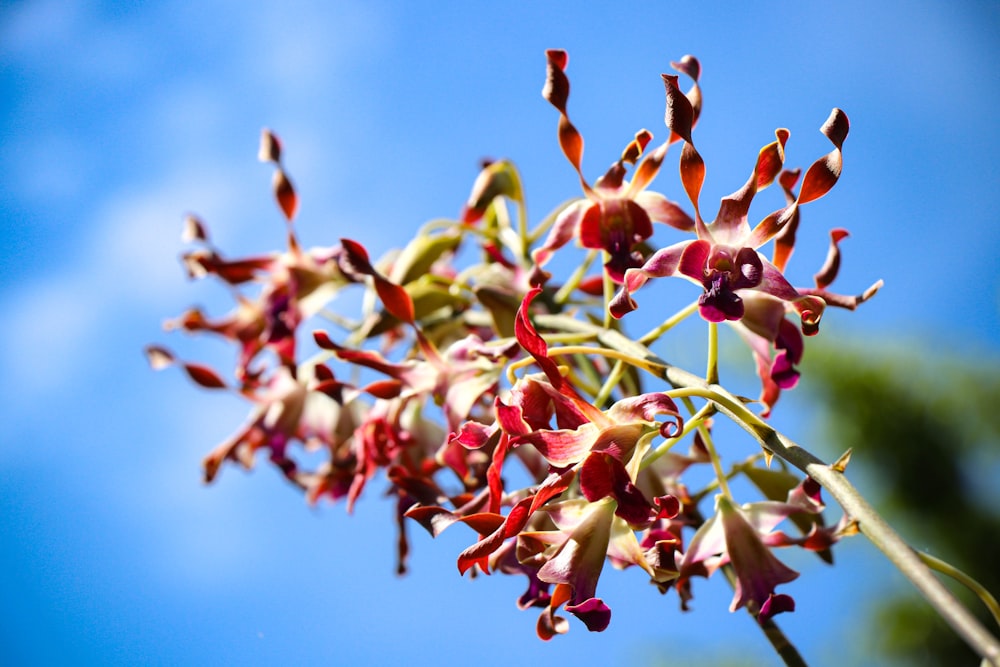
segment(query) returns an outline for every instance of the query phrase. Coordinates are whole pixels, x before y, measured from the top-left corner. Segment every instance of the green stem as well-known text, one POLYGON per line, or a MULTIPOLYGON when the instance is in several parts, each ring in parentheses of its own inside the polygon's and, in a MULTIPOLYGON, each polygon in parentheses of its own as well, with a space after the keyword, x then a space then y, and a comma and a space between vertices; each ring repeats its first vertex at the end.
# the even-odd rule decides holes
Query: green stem
POLYGON ((601 406, 606 403, 615 387, 618 385, 626 369, 625 362, 619 359, 615 363, 606 380, 601 387, 600 391, 595 395, 594 401, 594 405, 601 406))
POLYGON ((722 467, 722 463, 715 447, 710 433, 703 421, 698 427, 698 431, 701 436, 709 455, 719 486, 720 490, 727 499, 733 500, 728 484, 727 477, 722 467))
POLYGON ((715 384, 719 382, 718 365, 718 325, 714 322, 708 322, 708 349, 707 362, 706 381, 710 384, 715 384))
MULTIPOLYGON (((523 262, 525 267, 530 267, 531 261, 530 249, 532 242, 529 234, 526 202, 525 202, 522 190, 522 197, 517 200, 518 216, 518 231, 521 244, 521 253, 523 262)), ((520 182, 517 187, 520 191, 520 182)))
POLYGON ((960 583, 977 595, 991 613, 995 621, 1000 625, 1000 606, 994 596, 977 581, 964 572, 944 561, 924 552, 916 551, 917 554, 924 563, 933 569, 952 578, 960 583))
POLYGON ((698 306, 697 302, 694 302, 673 315, 657 327, 638 339, 639 344, 648 346, 669 330, 697 311, 698 306))
POLYGON ((588 270, 597 256, 597 251, 590 250, 583 262, 576 268, 567 281, 556 293, 553 298, 556 303, 565 304, 568 300, 573 292, 579 285, 588 270))

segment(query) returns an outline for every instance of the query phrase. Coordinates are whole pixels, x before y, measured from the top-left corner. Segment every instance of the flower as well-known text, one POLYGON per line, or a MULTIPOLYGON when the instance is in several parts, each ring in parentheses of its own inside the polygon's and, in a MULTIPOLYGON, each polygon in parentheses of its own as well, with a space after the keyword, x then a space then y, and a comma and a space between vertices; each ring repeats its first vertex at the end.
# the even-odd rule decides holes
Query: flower
POLYGON ((838 182, 842 167, 842 146, 849 130, 849 120, 842 110, 834 108, 821 130, 834 146, 832 151, 812 164, 805 174, 799 194, 793 192, 799 172, 782 171, 785 145, 790 135, 787 129, 776 129, 776 140, 760 149, 753 171, 743 187, 722 200, 716 218, 707 224, 700 215, 699 198, 706 168, 691 139, 693 109, 689 100, 677 88, 677 76, 664 75, 667 103, 666 123, 685 142, 680 159, 682 182, 695 211, 694 238, 655 251, 642 266, 627 270, 622 287, 609 305, 612 315, 619 318, 638 307, 632 297, 649 279, 676 275, 688 279, 703 288, 697 304, 702 317, 711 322, 728 322, 736 328, 751 348, 762 383, 761 401, 766 417, 783 389, 795 387, 800 373, 795 367, 801 360, 804 347, 800 333, 785 317, 786 313, 797 312, 802 335, 815 335, 826 306, 831 305, 852 309, 872 296, 882 284, 880 280, 859 296, 849 297, 827 291, 840 266, 839 241, 848 235, 846 230, 833 230, 829 260, 816 276, 816 289, 796 289, 782 273, 793 250, 800 206, 824 196, 838 182), (749 223, 749 209, 755 194, 777 180, 785 192, 786 205, 765 217, 752 228, 749 223), (774 240, 773 262, 763 255, 758 248, 774 240))
MULTIPOLYGON (((750 177, 743 187, 722 200, 719 211, 714 221, 706 224, 700 214, 698 199, 704 175, 704 164, 690 141, 690 127, 673 128, 686 140, 681 159, 682 180, 695 211, 695 239, 681 242, 656 251, 642 266, 628 271, 621 291, 612 305, 612 313, 619 318, 637 306, 630 296, 652 278, 679 275, 701 286, 703 290, 698 302, 700 314, 709 322, 742 321, 748 314, 743 298, 751 292, 773 297, 799 313, 803 332, 809 335, 816 333, 826 302, 816 295, 801 293, 789 283, 781 271, 757 250, 775 237, 796 214, 800 205, 823 196, 835 184, 840 172, 840 150, 849 128, 847 115, 835 108, 821 130, 835 146, 834 151, 814 164, 807 173, 798 198, 765 218, 752 229, 748 223, 748 212, 755 194, 772 183, 780 174, 784 158, 784 147, 790 133, 784 129, 775 130, 776 140, 762 148, 750 177)), ((668 106, 688 103, 683 96, 668 93, 676 84, 667 76, 668 106)), ((678 114, 668 113, 668 118, 677 118, 678 114)))
MULTIPOLYGON (((543 245, 533 251, 532 255, 539 271, 555 251, 576 236, 584 248, 605 250, 609 257, 605 266, 608 275, 616 282, 621 282, 627 269, 641 265, 642 257, 635 249, 636 245, 653 235, 652 221, 660 221, 682 230, 691 230, 694 223, 687 214, 661 194, 645 190, 658 173, 670 142, 666 142, 651 153, 637 166, 631 182, 625 180, 626 164, 635 165, 647 145, 652 139, 652 134, 645 130, 640 130, 608 171, 591 186, 582 175, 583 138, 570 121, 566 109, 569 93, 569 82, 564 71, 568 61, 567 52, 560 50, 547 50, 548 73, 543 95, 561 114, 559 124, 559 141, 564 154, 577 172, 585 196, 572 202, 558 215, 543 245)), ((700 108, 700 91, 697 84, 701 66, 693 56, 685 56, 674 68, 689 75, 696 82, 689 93, 695 109, 700 108)))
POLYGON ((789 595, 775 594, 775 587, 798 578, 798 573, 785 565, 772 554, 771 547, 798 546, 822 554, 842 536, 851 533, 850 522, 845 517, 835 526, 823 526, 818 517, 824 508, 820 495, 820 486, 809 476, 789 491, 785 501, 769 500, 737 505, 724 494, 716 497, 716 513, 695 532, 685 553, 676 555, 679 588, 692 576, 709 576, 721 566, 731 564, 736 576, 736 583, 730 612, 752 603, 761 622, 777 613, 794 610, 794 601, 789 595), (804 517, 812 518, 800 524, 810 526, 802 537, 794 537, 774 528, 786 518, 804 517))

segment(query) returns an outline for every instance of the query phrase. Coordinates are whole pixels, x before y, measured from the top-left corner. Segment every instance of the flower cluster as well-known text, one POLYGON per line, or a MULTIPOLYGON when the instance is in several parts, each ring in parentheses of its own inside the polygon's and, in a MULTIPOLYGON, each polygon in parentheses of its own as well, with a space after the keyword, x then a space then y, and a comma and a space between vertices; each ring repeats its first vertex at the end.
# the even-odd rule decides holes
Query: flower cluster
POLYGON ((784 276, 803 205, 825 195, 839 179, 848 117, 836 109, 822 129, 835 148, 804 173, 783 170, 787 129, 761 150, 746 185, 724 199, 713 222, 703 220, 698 202, 706 168, 691 136, 702 106, 699 62, 687 55, 672 66, 694 82, 685 94, 678 86, 679 75, 665 75, 667 140, 643 157, 653 133, 641 129, 605 174, 591 184, 582 174, 583 140, 568 115, 567 54, 551 49, 543 96, 559 111, 558 142, 580 180, 583 194, 536 226, 528 224, 520 176, 509 161, 485 164, 458 219, 429 223, 403 248, 374 261, 362 243, 343 237, 335 246, 303 250, 292 227, 299 199, 283 165, 281 144, 269 130, 262 134, 260 158, 274 165, 273 192, 286 224, 287 251, 232 261, 212 246, 205 224, 189 217, 183 238, 197 246, 181 258, 190 278, 214 277, 232 288, 237 300, 233 313, 215 321, 196 308, 167 323, 166 328, 222 336, 239 350, 231 380, 204 365, 180 360, 162 345, 146 348, 153 367, 179 366, 201 387, 238 393, 252 404, 248 422, 204 459, 204 476, 211 483, 228 462, 250 469, 261 451, 311 502, 343 500, 350 511, 373 479, 383 476, 397 507, 399 573, 406 570, 408 520, 435 534, 462 523, 478 536, 457 558, 458 571, 515 574, 528 580, 518 606, 539 608, 537 634, 547 640, 569 629, 561 608, 595 632, 608 627, 612 609, 597 592, 604 565, 635 570, 662 592, 675 591, 686 610, 696 579, 727 568, 735 582, 732 610, 746 606, 760 623, 795 606, 791 597, 775 590, 798 576, 773 554, 777 547, 800 547, 827 559, 833 543, 853 530, 847 518, 828 525, 818 484, 758 450, 725 474, 713 438, 715 367, 704 382, 682 386, 659 371, 667 367, 648 348, 660 334, 623 345, 620 320, 638 307, 633 296, 651 279, 678 276, 700 287, 697 302, 670 321, 698 312, 712 326, 726 321, 744 337, 756 360, 765 417, 782 391, 795 385, 806 336, 815 334, 826 305, 852 309, 875 293, 880 282, 856 298, 830 292, 846 231, 834 229, 829 258, 811 288, 796 288, 784 276), (673 145, 680 143, 680 176, 692 213, 649 188, 673 145), (591 251, 576 272, 560 281, 543 269, 571 240, 591 251), (776 181, 785 192, 785 205, 750 227, 748 211, 756 193, 776 181), (334 297, 349 290, 362 292, 361 311, 353 318, 324 309, 334 297), (763 498, 737 503, 728 484, 737 475, 750 481, 763 498), (689 488, 687 471, 695 466, 714 471, 716 479, 701 488, 689 488), (691 237, 666 244, 654 243, 654 222, 691 237), (599 276, 586 275, 598 252, 604 255, 599 276))

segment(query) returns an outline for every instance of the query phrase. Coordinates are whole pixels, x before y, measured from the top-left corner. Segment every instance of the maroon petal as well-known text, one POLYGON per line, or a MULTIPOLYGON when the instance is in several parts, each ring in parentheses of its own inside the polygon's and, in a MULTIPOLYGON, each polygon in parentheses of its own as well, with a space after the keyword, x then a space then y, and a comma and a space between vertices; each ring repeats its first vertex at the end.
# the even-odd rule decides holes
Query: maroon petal
POLYGON ((678 75, 661 74, 664 83, 666 98, 666 107, 664 119, 666 126, 675 135, 689 144, 693 143, 691 133, 695 121, 694 108, 690 100, 678 88, 678 75))
POLYGON ((606 497, 612 497, 618 502, 614 513, 632 526, 643 527, 648 525, 655 512, 653 507, 633 482, 621 461, 609 454, 596 452, 588 456, 580 470, 580 490, 589 501, 595 502, 606 497))
POLYGON ((779 613, 788 612, 794 612, 795 608, 795 603, 793 598, 786 594, 771 594, 760 608, 758 619, 761 623, 779 613))
POLYGON ((565 609, 579 618, 591 632, 601 632, 607 628, 610 622, 611 614, 610 608, 599 598, 590 598, 579 604, 575 605, 567 605, 565 609))
POLYGON ((811 165, 803 178, 798 200, 798 204, 803 204, 819 198, 826 194, 835 184, 839 178, 842 168, 842 146, 849 130, 849 122, 847 116, 842 110, 834 108, 829 117, 820 130, 834 144, 835 149, 822 158, 811 165))
POLYGON ((698 239, 691 242, 684 248, 675 271, 701 284, 705 281, 706 269, 713 245, 707 241, 702 239, 698 239))
POLYGON ((786 566, 774 556, 739 509, 726 496, 719 496, 719 511, 725 536, 726 550, 737 577, 734 597, 729 610, 734 611, 752 601, 759 607, 763 606, 774 592, 774 588, 778 585, 792 581, 798 577, 798 573, 786 566))
POLYGON ((528 314, 531 302, 542 292, 542 287, 534 287, 526 294, 518 310, 515 322, 515 337, 521 345, 533 358, 546 375, 553 386, 558 387, 562 386, 563 380, 557 365, 547 354, 547 345, 532 324, 528 314))
POLYGON ((546 51, 547 67, 547 73, 546 82, 542 92, 544 98, 552 104, 560 113, 560 119, 558 129, 558 136, 560 145, 564 154, 576 170, 586 192, 590 190, 582 174, 581 167, 584 145, 583 138, 570 121, 568 115, 566 107, 570 90, 569 81, 564 71, 568 63, 568 54, 562 50, 551 49, 546 51))
POLYGON ((838 228, 830 231, 831 241, 827 256, 823 266, 814 277, 815 284, 818 289, 824 289, 830 285, 835 279, 839 271, 841 259, 839 247, 838 243, 849 235, 847 230, 838 228))

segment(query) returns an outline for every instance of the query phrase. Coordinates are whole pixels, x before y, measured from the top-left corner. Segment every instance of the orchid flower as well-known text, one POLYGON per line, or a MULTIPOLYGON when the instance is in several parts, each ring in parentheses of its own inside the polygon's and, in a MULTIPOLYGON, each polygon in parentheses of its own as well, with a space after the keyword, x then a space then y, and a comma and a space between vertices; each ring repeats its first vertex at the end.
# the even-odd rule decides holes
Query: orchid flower
MULTIPOLYGON (((756 193, 774 182, 781 171, 789 132, 784 129, 775 130, 776 140, 761 149, 752 173, 743 187, 722 200, 719 211, 714 221, 706 224, 701 216, 698 201, 705 171, 703 161, 691 142, 690 124, 683 120, 687 114, 679 111, 691 106, 686 98, 676 91, 676 77, 664 76, 667 91, 668 125, 686 141, 681 158, 682 181, 695 211, 696 239, 681 242, 656 251, 642 266, 628 271, 621 291, 612 305, 612 313, 619 318, 637 306, 631 296, 651 278, 679 275, 699 285, 704 290, 698 302, 701 315, 710 322, 741 321, 758 313, 746 309, 744 297, 751 293, 772 298, 799 313, 803 334, 816 334, 826 303, 818 296, 800 293, 758 249, 776 236, 802 205, 826 194, 839 178, 841 167, 841 148, 849 127, 847 115, 835 108, 821 130, 835 146, 834 150, 809 168, 797 199, 766 217, 752 229, 748 221, 749 207, 756 193)), ((749 327, 765 328, 766 322, 750 322, 749 327)))
MULTIPOLYGON (((570 121, 567 112, 569 81, 564 71, 568 62, 567 52, 560 50, 547 50, 548 74, 543 95, 560 113, 559 140, 563 153, 577 172, 585 196, 572 202, 558 215, 544 243, 533 252, 533 259, 540 270, 554 252, 575 237, 584 248, 604 250, 609 257, 605 266, 608 275, 617 283, 622 282, 626 269, 641 265, 642 259, 634 247, 653 234, 652 221, 660 221, 682 230, 691 230, 694 224, 690 217, 663 195, 646 189, 658 173, 671 141, 664 143, 639 163, 630 182, 625 180, 626 164, 635 165, 653 136, 646 129, 638 132, 615 163, 591 186, 582 174, 583 138, 570 121)), ((689 96, 695 109, 700 109, 701 99, 697 82, 700 72, 699 62, 693 56, 685 56, 674 68, 689 75, 695 82, 689 96)))
POLYGON ((789 491, 787 501, 762 501, 738 506, 724 494, 717 497, 716 513, 701 526, 692 538, 687 551, 676 556, 680 584, 692 576, 709 576, 721 566, 731 563, 736 575, 736 584, 730 612, 750 603, 754 605, 761 621, 777 613, 794 610, 794 600, 788 595, 774 593, 776 586, 794 580, 799 574, 786 566, 770 552, 773 547, 797 545, 812 551, 824 552, 841 536, 850 532, 846 516, 835 526, 825 527, 813 522, 808 533, 797 538, 775 529, 780 522, 796 515, 818 515, 824 508, 818 483, 807 477, 801 484, 789 491))

